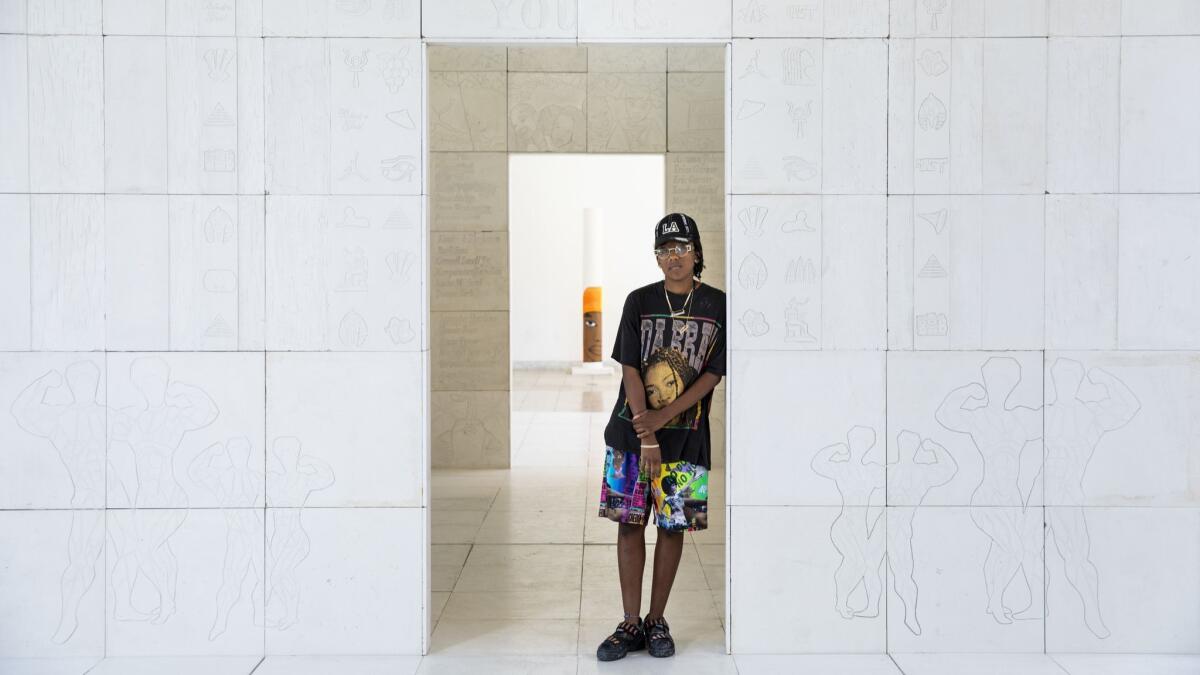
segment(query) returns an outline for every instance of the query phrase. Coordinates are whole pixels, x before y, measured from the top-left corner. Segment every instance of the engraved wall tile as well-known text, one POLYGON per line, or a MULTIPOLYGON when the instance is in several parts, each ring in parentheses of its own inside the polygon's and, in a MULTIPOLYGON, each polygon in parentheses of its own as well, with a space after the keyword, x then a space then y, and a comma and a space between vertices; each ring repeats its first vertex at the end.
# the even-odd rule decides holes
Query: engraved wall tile
POLYGON ((683 212, 694 218, 701 232, 706 233, 711 232, 722 239, 725 228, 725 190, 723 182, 724 174, 724 154, 720 152, 700 153, 685 153, 667 152, 666 157, 666 212, 683 212))
POLYGON ((587 72, 589 47, 573 45, 539 45, 528 47, 508 47, 508 71, 513 72, 587 72))
POLYGON ((96 35, 100 34, 102 17, 101 0, 34 0, 27 3, 27 29, 30 34, 77 34, 96 35))
POLYGON ((510 152, 584 152, 587 148, 587 75, 580 73, 514 73, 509 75, 508 134, 508 147, 510 152))
POLYGON ((507 147, 507 74, 503 72, 431 72, 428 79, 430 134, 430 151, 504 151, 507 147))
POLYGON ((393 194, 416 195, 422 192, 422 57, 420 40, 376 38, 372 39, 329 39, 328 45, 331 70, 330 111, 332 115, 330 167, 331 194, 393 194))
MULTIPOLYGON (((286 630, 267 629, 265 645, 266 655, 333 654, 419 654, 422 648, 423 617, 426 610, 423 582, 427 568, 428 510, 412 508, 266 510, 268 523, 293 523, 291 531, 301 530, 310 542, 309 554, 294 569, 295 587, 284 597, 300 607, 321 608, 325 611, 302 612, 286 630), (380 536, 385 532, 404 534, 396 537, 380 536)), ((295 539, 279 539, 268 535, 268 552, 283 557, 297 554, 295 539)))
POLYGON ((671 38, 676 37, 699 38, 729 38, 731 34, 729 0, 661 0, 652 4, 630 0, 619 0, 613 3, 581 3, 579 7, 579 38, 671 38))
MULTIPOLYGON (((1200 403, 1200 353, 1180 351, 1119 351, 1047 352, 1044 359, 1046 448, 1044 480, 1047 506, 1080 507, 1106 506, 1155 507, 1195 507, 1200 501, 1200 464, 1200 427, 1193 412, 1200 403), (1147 452, 1126 452, 1131 447, 1147 448, 1147 452)), ((1063 538, 1080 533, 1062 531, 1063 538)))
POLYGON ((731 292, 729 343, 736 349, 791 350, 818 349, 822 346, 822 226, 822 198, 818 196, 762 195, 733 195, 731 218, 730 285, 731 292))
POLYGON ((885 354, 881 351, 842 350, 818 353, 780 352, 734 352, 732 385, 736 390, 731 400, 732 425, 729 503, 735 506, 744 504, 866 507, 872 486, 884 488, 885 406, 885 354), (753 390, 786 398, 791 409, 807 411, 802 415, 778 416, 741 393, 753 390), (784 430, 784 441, 769 442, 772 432, 765 419, 775 416, 774 434, 784 430), (840 458, 854 463, 855 471, 838 474, 840 458), (822 387, 796 388, 795 382, 823 382, 822 387), (742 447, 761 448, 758 453, 736 452, 742 447), (787 473, 789 481, 770 480, 781 473, 787 473))
POLYGON ((587 46, 587 71, 592 72, 628 72, 651 73, 665 72, 667 68, 667 47, 652 45, 599 45, 587 46))
MULTIPOLYGON (((135 37, 109 36, 104 39, 105 89, 104 96, 105 190, 111 193, 163 193, 167 191, 167 152, 168 148, 167 77, 166 39, 159 37, 135 37)), ((177 143, 186 144, 181 138, 177 143)))
POLYGON ((451 153, 435 152, 430 154, 431 167, 430 178, 430 229, 434 231, 457 230, 477 231, 506 230, 508 221, 508 156, 503 153, 451 153))
POLYGON ((1046 235, 1045 292, 1046 346, 1050 348, 1115 349, 1117 345, 1117 316, 1118 222, 1117 199, 1111 195, 1048 195, 1046 199, 1046 235))
POLYGON ((983 99, 986 103, 983 113, 983 191, 990 193, 1044 193, 1046 179, 1046 123, 1047 87, 1046 40, 990 39, 984 41, 984 56, 983 99))
POLYGON ((723 72, 709 73, 669 73, 667 77, 667 149, 671 152, 694 152, 698 151, 722 153, 724 149, 725 99, 725 80, 723 72))
POLYGON ((666 72, 654 74, 589 73, 587 77, 588 100, 587 109, 587 151, 592 152, 663 152, 666 148, 666 72))
POLYGON ((421 354, 412 352, 383 354, 311 353, 268 354, 266 407, 267 505, 283 507, 320 506, 324 507, 419 506, 423 500, 422 459, 422 391, 419 386, 421 354))
MULTIPOLYGON (((1169 654, 1195 653, 1199 647, 1200 623, 1193 610, 1200 587, 1192 571, 1200 564, 1200 538, 1184 534, 1200 531, 1200 509, 1047 507, 1046 569, 1047 585, 1046 651, 1065 652, 1111 652, 1094 658, 1097 664, 1102 658, 1115 667, 1136 668, 1132 659, 1127 661, 1113 653, 1129 652, 1169 654), (1077 561, 1093 570, 1086 599, 1070 581, 1077 561), (1168 626, 1159 626, 1157 617, 1172 617, 1168 626)), ((1193 666, 1179 657, 1168 657, 1155 668, 1165 672, 1177 664, 1184 670, 1193 666)), ((1088 667, 1063 661, 1063 665, 1077 670, 1088 667)))
POLYGON ((485 37, 492 38, 569 38, 573 40, 578 36, 577 24, 578 4, 571 0, 557 0, 534 3, 500 3, 489 0, 461 0, 457 2, 422 2, 422 33, 426 39, 433 38, 485 37))
POLYGON ((166 39, 167 53, 166 109, 168 138, 168 190, 173 193, 232 193, 237 191, 238 149, 238 64, 236 39, 231 37, 215 38, 170 37, 166 39))
MULTIPOLYGON (((7 451, 0 456, 0 509, 64 509, 103 508, 105 503, 105 404, 106 400, 105 355, 100 353, 19 352, 0 354, 0 392, 8 410, 0 420, 0 442, 7 451)), ((57 619, 46 627, 47 639, 55 632, 57 619)))
POLYGON ((667 69, 671 72, 725 72, 725 46, 707 46, 673 45, 667 47, 667 69))
POLYGON ((440 232, 430 234, 430 305, 438 311, 487 310, 507 310, 509 303, 509 253, 507 232, 440 232))
POLYGON ((1047 15, 1048 33, 1052 36, 1080 36, 1121 35, 1121 18, 1122 4, 1121 0, 1047 0, 1047 15))
POLYGON ((0 648, 12 664, 21 664, 20 658, 30 658, 25 663, 35 669, 39 664, 54 663, 80 671, 93 668, 105 654, 105 593, 103 555, 105 543, 105 513, 99 510, 24 510, 20 511, 0 511, 0 563, 7 572, 2 598, 6 609, 21 620, 7 621, 0 648), (47 602, 48 597, 61 597, 64 591, 79 592, 78 602, 68 601, 78 621, 73 630, 58 631, 62 610, 62 602, 47 602), (91 579, 89 583, 74 585, 63 577, 65 570, 78 571, 80 580, 91 579))
POLYGON ((107 506, 111 509, 261 508, 264 504, 263 456, 264 418, 264 355, 260 352, 205 353, 201 352, 111 352, 107 355, 106 426, 111 442, 106 464, 107 506), (175 473, 156 470, 163 465, 178 467, 175 473))
POLYGON ((509 389, 509 313, 505 311, 487 311, 455 312, 435 311, 430 314, 431 328, 431 387, 433 391, 502 391, 509 389))
POLYGON ((102 196, 98 195, 55 195, 30 195, 31 246, 32 348, 36 350, 70 350, 83 351, 104 349, 104 240, 105 222, 102 196))
POLYGON ((26 57, 28 37, 21 35, 0 35, 0 146, 6 149, 0 155, 0 192, 29 192, 29 69, 26 57))
POLYGON ((1113 192, 1117 191, 1119 136, 1118 116, 1119 110, 1120 38, 1051 38, 1049 42, 1048 77, 1051 84, 1048 95, 1047 172, 1047 190, 1054 193, 1075 192, 1113 192))
POLYGON ((825 10, 825 0, 804 0, 800 1, 778 0, 733 0, 733 36, 738 37, 822 37, 823 33, 822 27, 825 10))
POLYGON ((1121 43, 1120 188, 1121 192, 1200 192, 1200 152, 1194 151, 1200 144, 1200 91, 1190 84, 1196 80, 1195 64, 1200 61, 1200 36, 1185 37, 1165 37, 1124 38, 1121 43))
POLYGON ((1200 349, 1200 279, 1195 262, 1200 259, 1200 228, 1196 228, 1196 214, 1200 212, 1200 195, 1123 195, 1119 197, 1118 346, 1122 349, 1200 349))
MULTIPOLYGON (((1040 656, 1045 648, 1044 577, 1042 568, 1031 563, 1043 557, 1043 510, 1012 507, 982 509, 957 506, 932 509, 887 509, 885 546, 888 560, 902 560, 903 587, 893 581, 886 586, 889 594, 885 608, 889 652, 899 653, 964 651, 997 653, 997 664, 1012 658, 1012 671, 1053 672, 1053 664, 1043 671, 1040 656), (1026 557, 1013 568, 1013 563, 997 566, 998 550, 1017 550, 1026 557), (1037 661, 1022 661, 1032 655, 1037 661)), ((917 668, 899 655, 895 658, 907 671, 917 668)))
POLYGON ((28 37, 29 92, 29 188, 36 192, 102 192, 104 155, 103 138, 103 94, 102 39, 98 36, 68 36, 28 37))
MULTIPOLYGON (((106 195, 104 199, 105 219, 112 224, 105 232, 105 347, 109 350, 165 350, 169 348, 168 334, 169 300, 169 257, 168 198, 162 195, 106 195)), ((186 313, 189 306, 181 305, 179 311, 186 313)))
POLYGON ((420 37, 420 0, 394 0, 382 3, 360 2, 340 2, 336 0, 303 0, 296 2, 285 0, 266 0, 262 7, 262 23, 266 36, 302 36, 389 37, 420 37))
MULTIPOLYGON (((110 663, 122 670, 120 657, 250 655, 261 652, 265 628, 254 625, 254 604, 262 604, 264 596, 249 593, 236 597, 223 629, 213 629, 214 617, 218 612, 216 599, 226 575, 235 575, 233 561, 226 562, 228 547, 242 546, 248 559, 240 572, 264 583, 262 509, 177 509, 111 510, 106 513, 107 542, 102 558, 107 568, 104 587, 115 606, 106 613, 106 657, 118 657, 110 663), (144 600, 137 579, 141 575, 150 575, 159 582, 153 600, 144 600), (154 560, 144 547, 171 551, 169 562, 154 560), (157 564, 170 565, 166 571, 158 571, 157 564), (155 624, 155 616, 170 617, 155 624)), ((244 667, 253 656, 239 664, 244 667)))
POLYGON ((981 245, 981 291, 983 347, 989 349, 1038 349, 1044 347, 1044 315, 1029 309, 1044 306, 1044 196, 1031 196, 998 196, 982 198, 983 213, 981 245))
POLYGON ((426 55, 429 72, 451 71, 502 72, 506 70, 508 51, 504 46, 440 45, 428 44, 426 55))
POLYGON ((0 195, 0 239, 6 243, 0 250, 0 287, 7 290, 0 295, 0 314, 7 318, 0 326, 0 350, 31 350, 31 256, 30 195, 0 195))
POLYGON ((199 197, 179 195, 171 197, 168 212, 170 252, 170 348, 176 350, 237 350, 239 343, 239 252, 241 237, 240 211, 236 196, 199 197))
POLYGON ((732 161, 732 193, 819 193, 821 188, 822 88, 822 44, 820 40, 735 40, 734 45, 732 79, 732 133, 734 146, 732 161))
POLYGON ((102 9, 104 34, 109 35, 166 35, 166 0, 104 0, 102 9))
POLYGON ((330 71, 324 40, 284 38, 265 40, 265 157, 267 191, 272 194, 325 194, 329 193, 332 165, 330 151, 331 128, 330 71))
POLYGON ((271 197, 267 199, 266 331, 268 350, 419 351, 423 297, 421 199, 417 197, 271 197))
POLYGON ((887 48, 883 39, 828 41, 823 49, 824 66, 821 105, 832 113, 822 119, 822 191, 831 194, 884 194, 887 190, 887 48))
POLYGON ((510 464, 510 393, 506 391, 440 391, 431 393, 432 463, 433 468, 508 468, 510 464))
POLYGON ((913 169, 914 193, 949 193, 951 186, 951 173, 956 167, 951 160, 953 123, 952 116, 952 40, 948 38, 920 38, 913 45, 913 61, 903 66, 906 71, 911 69, 913 80, 913 92, 910 99, 912 116, 908 118, 913 130, 913 169))

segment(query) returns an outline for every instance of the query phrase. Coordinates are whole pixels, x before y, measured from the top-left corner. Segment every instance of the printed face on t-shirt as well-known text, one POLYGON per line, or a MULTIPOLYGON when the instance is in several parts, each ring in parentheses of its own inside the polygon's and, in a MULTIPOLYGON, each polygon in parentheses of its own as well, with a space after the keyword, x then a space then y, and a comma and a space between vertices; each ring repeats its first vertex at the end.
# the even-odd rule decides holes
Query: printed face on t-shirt
POLYGON ((644 378, 649 405, 656 410, 661 409, 668 405, 678 397, 682 385, 678 376, 666 361, 660 361, 647 368, 644 378))

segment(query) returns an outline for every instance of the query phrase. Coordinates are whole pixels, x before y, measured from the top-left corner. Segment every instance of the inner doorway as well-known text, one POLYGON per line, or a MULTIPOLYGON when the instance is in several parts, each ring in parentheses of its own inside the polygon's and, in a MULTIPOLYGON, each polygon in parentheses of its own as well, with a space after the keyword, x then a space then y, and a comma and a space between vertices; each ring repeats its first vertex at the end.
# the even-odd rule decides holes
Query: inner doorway
MULTIPOLYGON (((631 289, 662 278, 650 251, 653 223, 670 209, 687 212, 700 221, 709 267, 704 281, 724 289, 724 47, 680 47, 671 71, 667 46, 608 45, 601 47, 430 47, 429 112, 430 126, 432 437, 432 656, 503 654, 565 659, 588 658, 621 618, 615 524, 598 517, 604 427, 616 400, 620 370, 610 357, 623 300, 631 289), (582 211, 597 206, 604 222, 603 351, 609 375, 572 375, 582 356, 582 211), (484 335, 508 334, 506 347, 478 358, 484 335), (671 117, 668 101, 687 114, 671 117)), ((681 654, 724 654, 724 385, 713 394, 714 465, 710 474, 709 531, 689 534, 666 613, 681 654)), ((642 612, 648 607, 655 529, 649 526, 642 612)))

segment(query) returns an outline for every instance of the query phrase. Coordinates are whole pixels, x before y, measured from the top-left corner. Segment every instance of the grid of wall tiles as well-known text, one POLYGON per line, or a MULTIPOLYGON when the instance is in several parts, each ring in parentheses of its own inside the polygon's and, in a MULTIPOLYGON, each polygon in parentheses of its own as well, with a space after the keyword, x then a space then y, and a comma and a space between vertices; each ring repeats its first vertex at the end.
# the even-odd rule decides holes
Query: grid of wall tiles
POLYGON ((2 656, 420 652, 427 627, 428 372, 423 43, 472 40, 732 42, 726 97, 727 277, 730 300, 728 552, 730 645, 735 652, 1200 652, 1200 428, 1200 89, 1200 5, 1193 0, 535 0, 243 1, 30 0, 0 4, 0 311, 0 617, 2 656))

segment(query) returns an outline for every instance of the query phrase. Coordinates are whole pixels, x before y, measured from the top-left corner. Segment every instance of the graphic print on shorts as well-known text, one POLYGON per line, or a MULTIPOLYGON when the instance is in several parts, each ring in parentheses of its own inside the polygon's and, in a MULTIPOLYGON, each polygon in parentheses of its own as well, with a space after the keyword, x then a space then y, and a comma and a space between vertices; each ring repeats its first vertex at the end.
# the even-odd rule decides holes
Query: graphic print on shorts
POLYGON ((634 453, 627 453, 607 447, 600 499, 599 515, 617 522, 638 525, 645 523, 648 511, 647 491, 652 495, 656 527, 671 531, 702 530, 707 528, 708 471, 704 467, 683 461, 663 463, 657 480, 648 482, 639 472, 639 456, 634 453))
POLYGON ((698 530, 707 528, 708 473, 704 467, 680 461, 663 465, 660 477, 651 487, 657 513, 657 527, 668 530, 698 530))
POLYGON ((628 453, 608 447, 606 453, 600 500, 600 515, 618 522, 633 524, 643 524, 647 508, 646 492, 648 487, 646 480, 639 480, 639 456, 634 453, 628 453))

